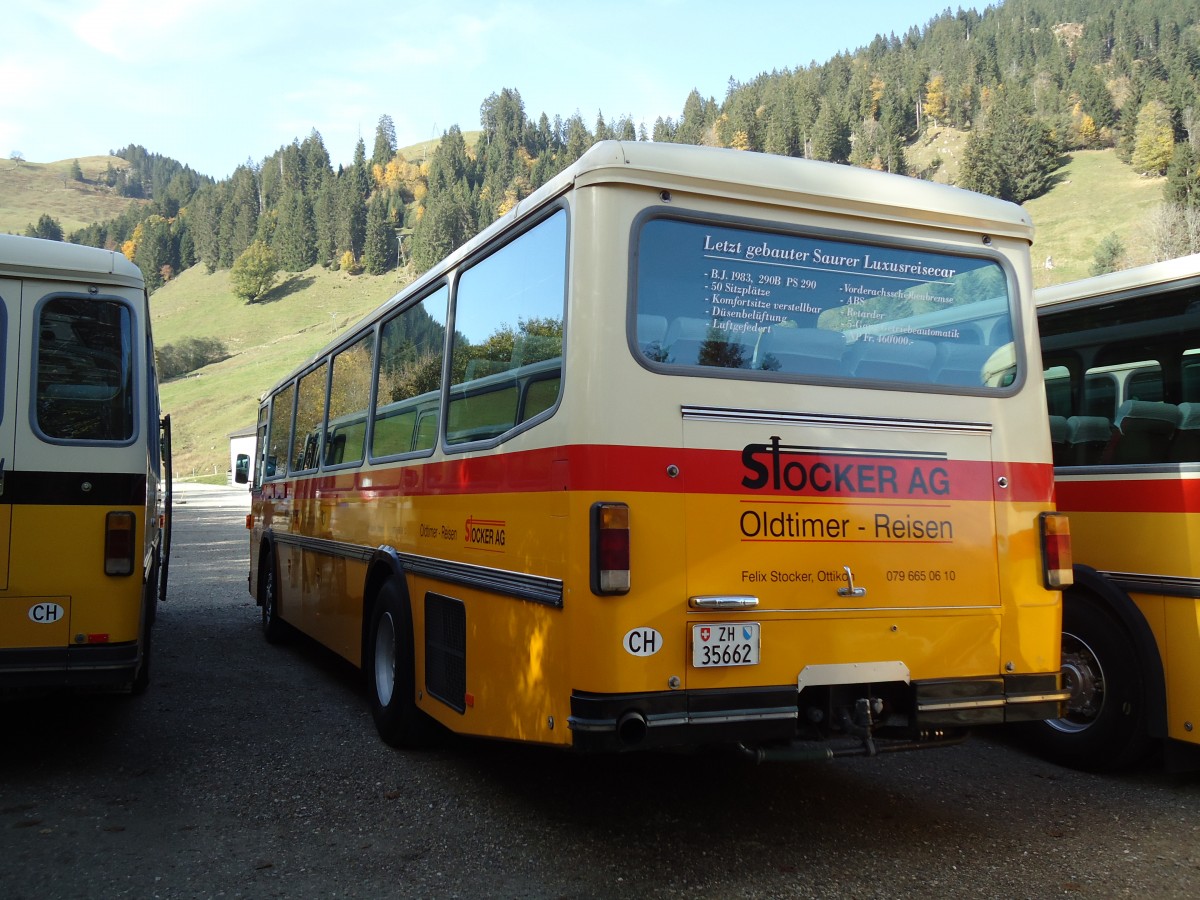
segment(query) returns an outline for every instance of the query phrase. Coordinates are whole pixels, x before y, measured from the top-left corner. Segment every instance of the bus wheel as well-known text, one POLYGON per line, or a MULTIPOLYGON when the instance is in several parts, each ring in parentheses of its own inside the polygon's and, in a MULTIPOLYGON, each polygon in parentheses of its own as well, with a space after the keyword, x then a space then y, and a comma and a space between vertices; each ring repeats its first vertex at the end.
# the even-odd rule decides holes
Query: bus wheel
MULTIPOLYGON (((152 639, 152 626, 149 613, 147 614, 142 641, 141 656, 141 662, 138 670, 131 684, 131 695, 138 696, 144 694, 150 684, 150 670, 152 639)), ((157 595, 155 595, 153 602, 157 602, 157 595)))
POLYGON ((262 628, 265 639, 270 643, 275 644, 282 643, 286 636, 286 623, 280 618, 278 608, 276 575, 273 554, 269 554, 263 565, 261 606, 262 628))
POLYGON ((1125 767, 1143 758, 1151 747, 1146 720, 1145 684, 1136 653, 1126 632, 1098 603, 1068 593, 1064 598, 1062 649, 1063 686, 1071 691, 1065 716, 1034 725, 1033 738, 1037 749, 1046 757, 1060 764, 1091 771, 1104 771, 1125 767))
POLYGON ((153 625, 156 618, 160 567, 157 559, 153 564, 143 592, 143 602, 141 648, 141 660, 140 665, 131 683, 131 694, 136 697, 144 694, 150 684, 150 669, 153 625))
POLYGON ((379 734, 390 745, 403 748, 415 748, 428 745, 432 736, 433 722, 415 704, 415 663, 411 612, 407 600, 394 580, 388 580, 380 590, 375 602, 370 623, 364 665, 370 709, 379 734))

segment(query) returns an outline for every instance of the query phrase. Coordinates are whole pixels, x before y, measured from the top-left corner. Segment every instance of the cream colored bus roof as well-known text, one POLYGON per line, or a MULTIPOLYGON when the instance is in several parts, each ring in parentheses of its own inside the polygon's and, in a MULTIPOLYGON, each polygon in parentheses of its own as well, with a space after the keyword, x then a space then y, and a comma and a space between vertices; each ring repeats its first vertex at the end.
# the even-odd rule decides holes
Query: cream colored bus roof
POLYGON ((1121 298, 1126 295, 1154 293, 1169 289, 1177 282, 1191 279, 1200 284, 1200 253, 1042 288, 1035 291, 1036 305, 1041 308, 1083 299, 1092 299, 1098 302, 1121 298))
POLYGON ((143 279, 140 269, 120 253, 68 243, 13 235, 0 234, 0 276, 118 284, 139 289, 143 288, 143 279))

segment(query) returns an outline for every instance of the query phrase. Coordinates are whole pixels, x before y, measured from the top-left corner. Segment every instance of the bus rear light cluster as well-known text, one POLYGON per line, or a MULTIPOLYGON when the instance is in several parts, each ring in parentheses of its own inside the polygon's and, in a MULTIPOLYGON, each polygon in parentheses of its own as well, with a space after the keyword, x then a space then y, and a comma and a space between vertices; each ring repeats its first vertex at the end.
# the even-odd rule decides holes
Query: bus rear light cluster
POLYGON ((1061 513, 1042 513, 1039 517, 1043 562, 1043 583, 1049 589, 1060 590, 1069 587, 1073 584, 1073 564, 1069 523, 1068 517, 1061 513))
POLYGON ((112 511, 106 515, 104 572, 108 575, 131 575, 134 569, 134 552, 135 518, 133 511, 112 511))
POLYGON ((626 594, 630 588, 630 548, 629 507, 623 503, 594 503, 591 509, 591 590, 598 595, 626 594))

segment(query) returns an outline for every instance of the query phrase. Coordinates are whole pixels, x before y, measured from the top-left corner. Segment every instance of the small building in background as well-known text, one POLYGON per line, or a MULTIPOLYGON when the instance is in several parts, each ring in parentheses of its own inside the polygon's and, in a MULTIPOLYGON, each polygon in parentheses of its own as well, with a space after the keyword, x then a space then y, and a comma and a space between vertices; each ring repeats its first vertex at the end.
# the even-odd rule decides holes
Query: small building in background
POLYGON ((244 454, 252 459, 255 451, 256 433, 256 426, 252 424, 244 428, 228 434, 230 449, 230 462, 227 474, 227 481, 229 485, 234 485, 234 473, 236 469, 236 462, 238 454, 244 454))

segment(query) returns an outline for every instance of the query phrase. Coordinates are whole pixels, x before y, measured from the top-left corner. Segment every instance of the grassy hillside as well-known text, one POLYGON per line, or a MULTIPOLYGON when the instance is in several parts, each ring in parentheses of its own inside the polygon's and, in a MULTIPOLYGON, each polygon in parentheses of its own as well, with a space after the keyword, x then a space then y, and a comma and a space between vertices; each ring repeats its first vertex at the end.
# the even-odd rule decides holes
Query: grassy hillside
POLYGON ((225 474, 228 467, 228 434, 254 424, 259 396, 277 381, 397 291, 406 281, 396 273, 377 277, 330 272, 318 267, 295 275, 257 304, 247 304, 232 295, 225 270, 209 275, 197 265, 153 294, 151 305, 156 344, 161 347, 190 338, 216 338, 224 343, 231 357, 161 386, 163 409, 172 416, 176 475, 185 478, 225 474))
POLYGON ((1153 261, 1145 241, 1151 216, 1162 200, 1164 179, 1139 176, 1128 166, 1121 163, 1112 150, 1078 152, 1072 155, 1069 164, 1058 173, 1058 183, 1049 193, 1024 204, 1036 227, 1033 251, 1035 286, 1039 287, 1087 277, 1097 245, 1111 233, 1116 233, 1127 251, 1121 267, 1126 268, 1153 261), (1053 258, 1054 269, 1045 268, 1046 257, 1053 258))
POLYGON ((105 156, 80 157, 79 165, 87 182, 78 182, 71 179, 70 171, 72 160, 44 163, 7 160, 0 161, 0 232, 21 234, 43 214, 48 214, 62 225, 64 233, 68 234, 93 223, 117 217, 133 203, 144 202, 122 197, 97 183, 110 163, 117 169, 128 168, 128 163, 120 158, 105 156))

